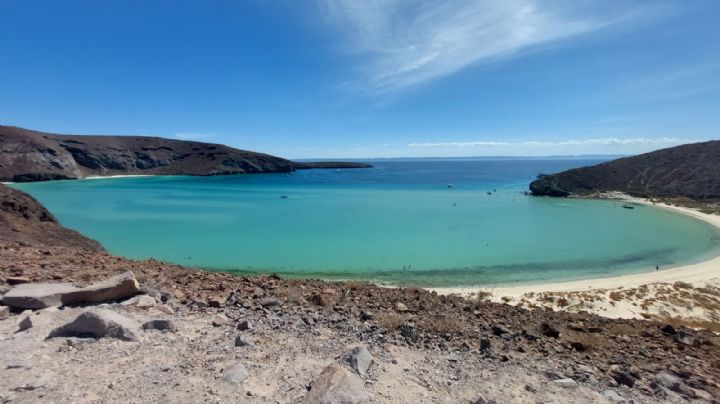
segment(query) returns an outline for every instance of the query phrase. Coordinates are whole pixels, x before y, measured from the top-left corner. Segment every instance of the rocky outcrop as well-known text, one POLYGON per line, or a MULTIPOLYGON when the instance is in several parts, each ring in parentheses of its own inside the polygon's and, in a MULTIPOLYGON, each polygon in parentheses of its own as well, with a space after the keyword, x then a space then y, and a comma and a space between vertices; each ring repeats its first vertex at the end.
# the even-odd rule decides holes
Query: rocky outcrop
POLYGON ((93 309, 80 314, 76 319, 54 330, 50 333, 49 338, 60 337, 71 337, 76 336, 83 337, 104 338, 102 337, 114 338, 126 341, 137 341, 140 329, 140 325, 135 321, 110 310, 102 309, 93 309))
POLYGON ((31 196, 25 193, 0 184, 0 240, 6 240, 23 245, 42 245, 56 247, 69 247, 89 251, 101 252, 103 249, 98 242, 87 238, 72 230, 60 226, 55 217, 43 206, 31 196))
POLYGON ((347 168, 368 167, 369 165, 343 162, 325 163, 299 163, 266 154, 232 148, 224 145, 141 136, 84 136, 51 134, 8 126, 0 126, 0 181, 20 182, 83 178, 90 176, 131 175, 197 175, 202 176, 253 173, 291 172, 295 169, 324 168, 347 168))
POLYGON ((370 396, 364 389, 362 380, 357 376, 337 365, 330 365, 323 370, 312 386, 310 391, 306 397, 305 403, 312 404, 332 404, 336 403, 351 404, 355 404, 366 403, 370 401, 370 396))
POLYGON ((186 175, 208 175, 273 172, 290 172, 293 168, 293 162, 265 154, 235 149, 224 145, 150 137, 128 136, 82 136, 60 135, 38 132, 15 127, 0 126, 0 180, 17 182, 81 178, 89 176, 136 174, 161 175, 165 174, 186 175))
POLYGON ((139 285, 132 272, 126 272, 103 281, 83 288, 77 287, 70 283, 26 283, 15 286, 3 296, 3 303, 8 306, 20 309, 40 309, 48 307, 82 303, 91 303, 123 299, 134 295, 140 292, 139 285))
POLYGON ((622 158, 590 167, 584 167, 550 175, 541 175, 530 184, 530 191, 535 195, 557 196, 561 197, 574 195, 585 196, 605 192, 618 191, 641 197, 686 197, 694 199, 720 198, 720 140, 684 145, 626 158, 622 158))

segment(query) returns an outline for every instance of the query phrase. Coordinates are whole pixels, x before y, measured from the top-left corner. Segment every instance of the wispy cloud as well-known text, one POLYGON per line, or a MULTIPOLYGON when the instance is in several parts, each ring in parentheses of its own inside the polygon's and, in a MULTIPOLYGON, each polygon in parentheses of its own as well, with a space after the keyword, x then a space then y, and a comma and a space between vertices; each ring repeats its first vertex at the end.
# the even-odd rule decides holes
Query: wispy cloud
POLYGON ((374 91, 384 91, 410 86, 448 75, 468 66, 508 56, 537 45, 568 38, 600 29, 627 15, 624 11, 609 7, 613 12, 600 12, 588 1, 568 2, 557 2, 549 0, 457 0, 451 1, 437 0, 416 1, 408 0, 320 0, 330 22, 336 25, 349 42, 349 48, 370 57, 366 78, 374 91))
POLYGON ((720 91, 720 62, 714 61, 709 62, 674 66, 672 70, 667 70, 661 73, 647 74, 624 87, 622 91, 631 92, 630 100, 652 101, 676 100, 720 91))
POLYGON ((614 145, 621 146, 633 146, 637 145, 650 146, 655 146, 676 145, 696 142, 700 140, 663 137, 661 138, 604 138, 577 140, 547 141, 524 141, 518 142, 484 141, 452 142, 438 142, 410 143, 407 147, 425 147, 429 148, 438 147, 456 147, 460 148, 464 147, 529 146, 547 147, 562 146, 591 146, 595 145, 610 146, 614 145))
POLYGON ((215 137, 216 136, 212 134, 193 132, 185 132, 183 133, 179 133, 175 134, 175 138, 182 140, 204 140, 211 139, 215 137))

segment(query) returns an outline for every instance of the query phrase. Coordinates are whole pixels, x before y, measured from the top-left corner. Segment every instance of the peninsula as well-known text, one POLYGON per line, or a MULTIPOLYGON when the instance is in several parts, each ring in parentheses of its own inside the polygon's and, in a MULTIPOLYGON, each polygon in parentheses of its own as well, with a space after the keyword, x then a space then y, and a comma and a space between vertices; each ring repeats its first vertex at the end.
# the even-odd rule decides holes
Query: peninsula
POLYGON ((95 176, 140 175, 188 175, 203 176, 236 174, 289 172, 299 169, 326 168, 370 168, 369 164, 346 162, 295 162, 271 155, 232 148, 225 145, 142 136, 95 136, 50 134, 11 126, 0 126, 0 182, 19 182, 85 178, 95 176))
POLYGON ((638 155, 614 160, 593 166, 577 168, 554 174, 543 174, 530 184, 530 191, 535 195, 563 197, 570 196, 592 196, 608 192, 622 192, 636 197, 653 198, 690 198, 696 200, 710 200, 720 198, 720 140, 682 145, 638 155))

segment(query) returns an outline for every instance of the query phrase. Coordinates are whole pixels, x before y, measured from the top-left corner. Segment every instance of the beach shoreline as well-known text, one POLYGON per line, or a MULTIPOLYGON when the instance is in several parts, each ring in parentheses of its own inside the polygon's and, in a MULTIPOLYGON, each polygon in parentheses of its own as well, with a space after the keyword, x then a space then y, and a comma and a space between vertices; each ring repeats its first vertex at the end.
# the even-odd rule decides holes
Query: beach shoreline
MULTIPOLYGON (((632 274, 581 280, 562 281, 534 284, 523 284, 515 286, 487 287, 454 287, 426 288, 441 294, 457 293, 467 295, 479 292, 490 292, 507 296, 519 296, 529 292, 557 292, 615 288, 620 287, 634 287, 653 282, 672 282, 677 281, 700 282, 720 277, 720 254, 700 262, 677 266, 663 270, 632 274)), ((701 212, 688 208, 652 202, 646 199, 632 197, 626 195, 616 194, 613 199, 625 202, 657 207, 696 218, 720 230, 720 216, 701 212)))
MULTIPOLYGON (((604 316, 616 318, 646 318, 659 317, 696 318, 706 321, 717 321, 718 310, 707 311, 698 309, 690 302, 687 307, 680 307, 676 304, 669 304, 670 299, 665 296, 684 288, 692 289, 697 288, 717 290, 720 285, 720 254, 697 263, 676 266, 672 268, 640 273, 600 278, 498 287, 456 287, 426 288, 429 290, 443 295, 455 294, 470 298, 483 298, 491 301, 530 306, 536 305, 562 310, 569 309, 590 311, 604 316), (622 296, 630 298, 627 302, 615 296, 622 296), (641 296, 642 301, 633 301, 636 295, 641 296), (652 302, 651 306, 641 302, 652 302)), ((625 202, 657 207, 696 218, 720 230, 720 216, 700 212, 690 208, 658 203, 613 192, 609 198, 625 202)))

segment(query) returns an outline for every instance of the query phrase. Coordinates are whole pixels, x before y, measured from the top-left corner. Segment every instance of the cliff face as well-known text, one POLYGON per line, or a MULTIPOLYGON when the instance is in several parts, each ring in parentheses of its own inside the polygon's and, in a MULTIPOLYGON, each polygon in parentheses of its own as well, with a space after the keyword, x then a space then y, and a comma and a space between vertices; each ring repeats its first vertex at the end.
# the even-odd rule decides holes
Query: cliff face
POLYGON ((104 250, 99 243, 83 236, 79 233, 62 227, 48 210, 30 195, 17 190, 12 189, 0 184, 0 239, 27 245, 58 247, 67 247, 82 250, 99 252, 104 250))
POLYGON ((593 166, 574 169, 555 174, 540 176, 530 184, 530 190, 535 195, 562 196, 576 195, 581 196, 600 192, 619 191, 641 197, 686 197, 696 199, 720 198, 720 141, 709 141, 701 143, 683 145, 626 158, 619 159, 593 166))
POLYGON ((0 181, 12 181, 16 182, 58 179, 71 179, 96 176, 138 174, 159 175, 208 175, 275 172, 290 172, 293 168, 293 162, 274 156, 231 148, 223 145, 149 137, 119 136, 78 136, 49 134, 15 127, 0 126, 0 181))

